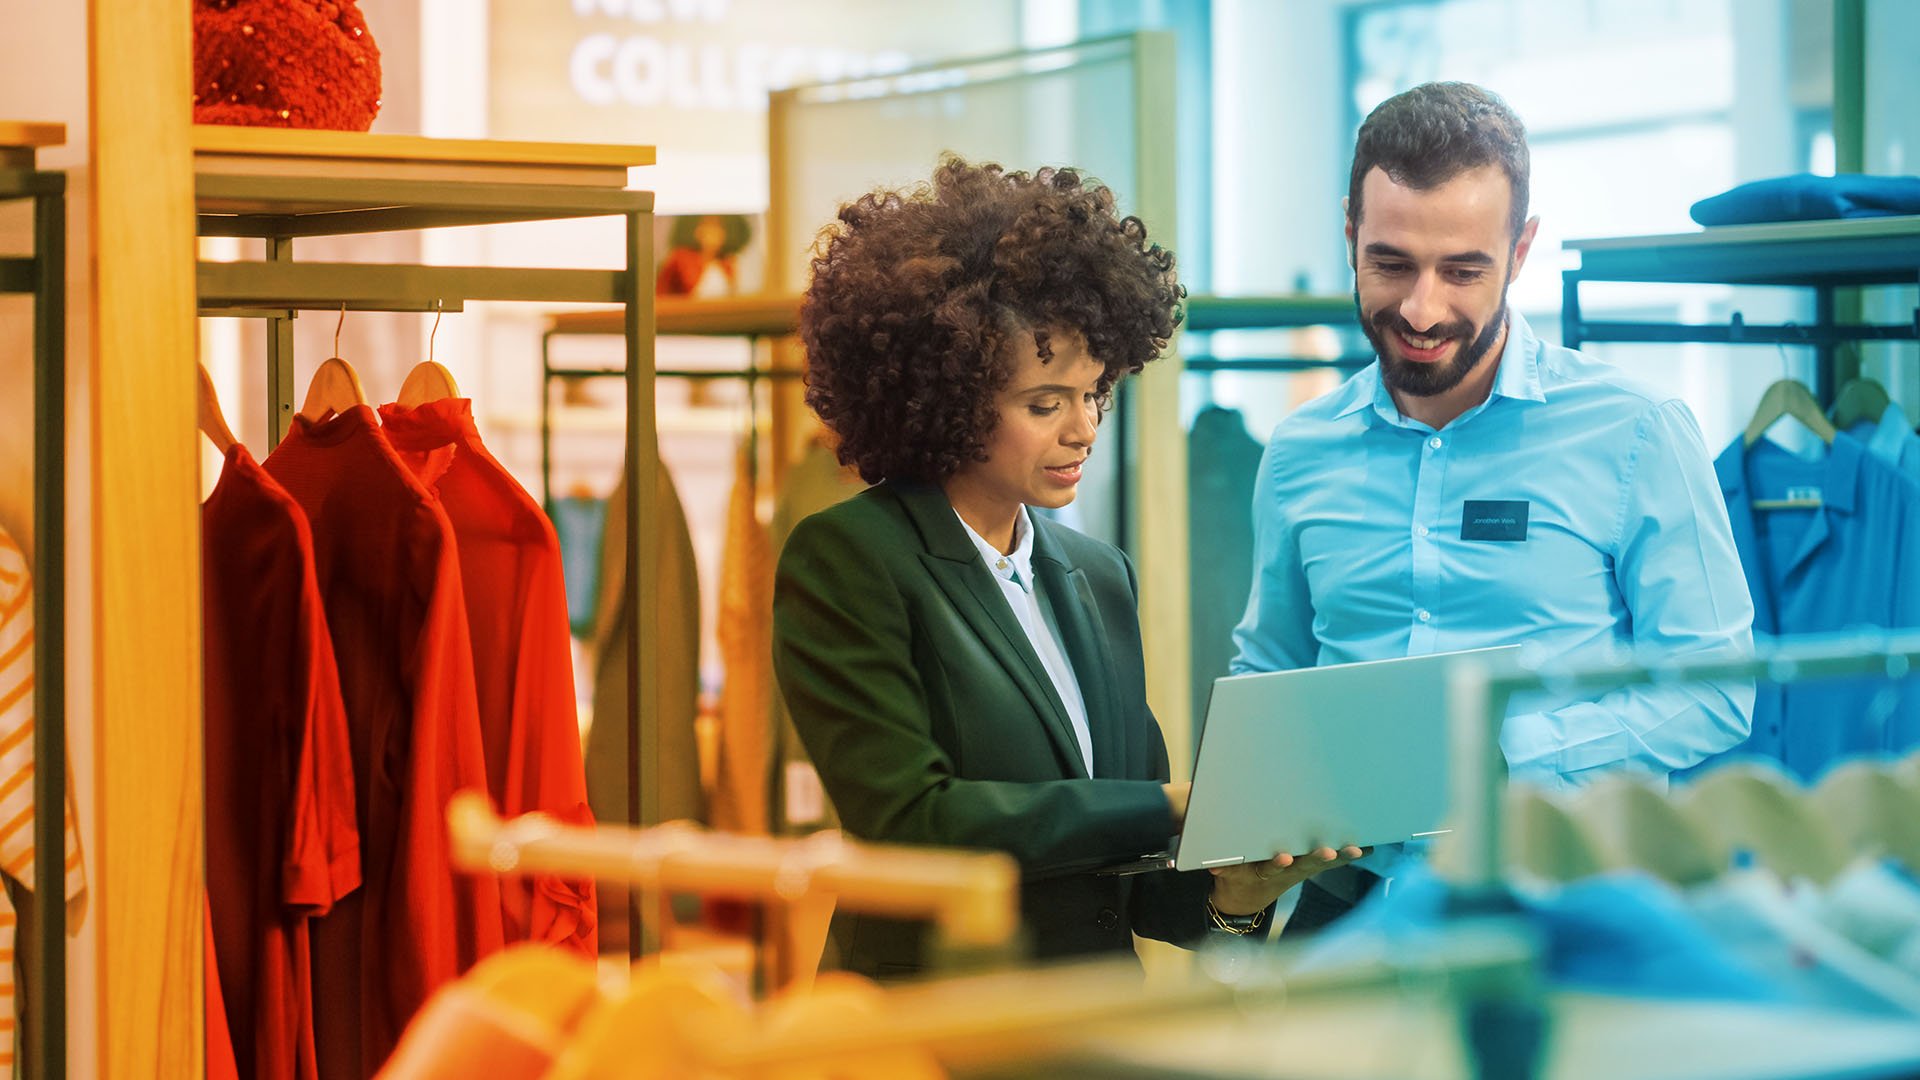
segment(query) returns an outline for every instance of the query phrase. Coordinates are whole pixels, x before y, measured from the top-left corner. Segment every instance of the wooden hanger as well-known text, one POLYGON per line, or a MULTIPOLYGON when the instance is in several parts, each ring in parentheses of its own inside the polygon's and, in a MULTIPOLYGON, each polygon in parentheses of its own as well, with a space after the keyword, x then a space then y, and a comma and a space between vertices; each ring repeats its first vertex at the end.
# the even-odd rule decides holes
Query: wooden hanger
POLYGON ((432 360, 427 360, 416 365, 409 373, 402 385, 397 400, 399 405, 411 408, 430 401, 457 398, 461 396, 453 375, 444 365, 432 360))
POLYGON ((411 370, 403 383, 396 403, 411 408, 430 401, 457 398, 461 396, 452 372, 433 358, 434 345, 442 311, 442 304, 436 300, 436 315, 429 339, 429 357, 411 370))
POLYGON ((1591 840, 1603 864, 1610 869, 1639 869, 1682 887, 1708 882, 1718 877, 1728 866, 1728 854, 1723 844, 1672 803, 1666 794, 1629 777, 1617 776, 1602 781, 1578 793, 1571 812, 1591 840))
POLYGON ((330 413, 342 413, 355 406, 367 404, 367 398, 357 374, 348 362, 336 356, 322 362, 311 381, 299 415, 310 421, 318 421, 330 413))
POLYGON ((1797 784, 1777 767, 1756 762, 1731 765, 1712 771, 1675 797, 1686 815, 1730 851, 1748 850, 1761 863, 1785 878, 1805 877, 1824 885, 1839 875, 1851 860, 1845 841, 1810 799, 1805 798, 1797 784))
POLYGON ((206 436, 220 453, 227 454, 238 443, 225 420, 211 376, 204 365, 197 365, 198 375, 198 424, 200 432, 206 436))
MULTIPOLYGON (((1556 797, 1529 785, 1511 785, 1503 795, 1502 816, 1506 831, 1504 862, 1508 871, 1549 882, 1569 882, 1599 873, 1607 867, 1583 827, 1556 797)), ((1444 878, 1457 879, 1467 873, 1459 832, 1453 830, 1435 840, 1430 863, 1444 878)))
POLYGON ((1768 429, 1781 419, 1790 418, 1797 420, 1830 447, 1837 434, 1836 428, 1827 418, 1805 385, 1794 379, 1782 379, 1772 383, 1765 392, 1744 432, 1743 446, 1749 448, 1759 441, 1768 429))
POLYGON ((1920 870, 1920 791, 1903 784, 1894 766, 1867 761, 1854 761, 1838 766, 1824 777, 1809 796, 1824 816, 1847 843, 1854 854, 1886 855, 1899 860, 1911 869, 1920 870))
POLYGON ((1505 798, 1505 812, 1510 832, 1508 864, 1545 880, 1559 882, 1571 881, 1601 872, 1605 866, 1587 832, 1568 809, 1546 793, 1518 784, 1510 789, 1505 798))
MULTIPOLYGON (((1837 435, 1837 430, 1824 414, 1810 392, 1803 383, 1792 379, 1781 379, 1773 383, 1765 392, 1743 434, 1743 448, 1750 448, 1762 439, 1766 431, 1781 419, 1791 418, 1797 420, 1830 447, 1837 435)), ((1756 511, 1819 509, 1824 504, 1818 493, 1808 494, 1792 493, 1785 499, 1754 499, 1750 505, 1756 511)))
POLYGON ((311 381, 299 415, 311 422, 320 420, 330 413, 343 413, 353 407, 367 404, 367 398, 359 378, 352 366, 338 355, 339 334, 344 322, 345 308, 343 303, 336 328, 334 344, 335 355, 322 363, 315 373, 311 381))
POLYGON ((1840 430, 1846 430, 1863 421, 1878 423, 1891 402, 1889 394, 1883 385, 1873 379, 1855 378, 1844 385, 1837 396, 1831 414, 1832 423, 1840 430))

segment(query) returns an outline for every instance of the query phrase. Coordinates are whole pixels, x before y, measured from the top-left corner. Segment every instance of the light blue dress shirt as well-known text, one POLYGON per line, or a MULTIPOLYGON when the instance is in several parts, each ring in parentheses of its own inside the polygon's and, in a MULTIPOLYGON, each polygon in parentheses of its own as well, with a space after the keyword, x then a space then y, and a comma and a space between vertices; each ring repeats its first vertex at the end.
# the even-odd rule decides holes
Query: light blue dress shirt
POLYGON ((1032 569, 1033 530, 1026 507, 1022 506, 1015 521, 1014 550, 1004 555, 965 522, 961 522, 1002 591, 1059 696, 1074 732, 1088 777, 1094 777, 1090 725, 1083 695, 1051 614, 1038 591, 1032 569))
MULTIPOLYGON (((1753 608, 1713 468, 1694 418, 1682 401, 1631 383, 1610 365, 1541 341, 1515 312, 1490 397, 1438 431, 1401 415, 1374 364, 1280 423, 1267 446, 1255 489, 1256 571, 1248 608, 1236 632, 1235 674, 1352 662, 1518 643, 1555 662, 1603 662, 1630 648, 1677 660, 1743 654, 1751 649, 1753 608)), ((1597 696, 1572 693, 1534 695, 1509 712, 1500 741, 1513 778, 1559 789, 1577 787, 1608 771, 1627 770, 1660 778, 1737 744, 1748 735, 1753 702, 1752 683, 1625 687, 1597 696)))

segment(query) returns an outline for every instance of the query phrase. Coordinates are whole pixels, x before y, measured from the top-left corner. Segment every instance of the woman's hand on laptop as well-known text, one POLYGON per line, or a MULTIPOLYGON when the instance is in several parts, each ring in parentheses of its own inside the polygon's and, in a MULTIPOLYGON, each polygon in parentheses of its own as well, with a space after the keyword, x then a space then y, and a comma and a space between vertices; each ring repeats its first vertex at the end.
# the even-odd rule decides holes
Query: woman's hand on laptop
POLYGON ((1292 888, 1323 871, 1348 864, 1368 854, 1372 849, 1349 846, 1337 850, 1330 847, 1323 847, 1301 855, 1280 854, 1269 860, 1210 869, 1214 879, 1212 897, 1214 907, 1225 915, 1246 915, 1263 910, 1292 888))

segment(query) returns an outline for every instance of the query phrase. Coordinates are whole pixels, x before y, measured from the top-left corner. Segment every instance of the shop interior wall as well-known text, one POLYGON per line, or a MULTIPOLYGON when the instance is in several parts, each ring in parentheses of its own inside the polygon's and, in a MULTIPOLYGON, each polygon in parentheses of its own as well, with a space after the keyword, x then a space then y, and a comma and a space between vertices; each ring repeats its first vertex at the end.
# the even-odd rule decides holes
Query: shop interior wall
MULTIPOLYGON (((1912 176, 1920 173, 1920 110, 1913 107, 1920 93, 1920 4, 1899 0, 1868 0, 1866 7, 1865 168, 1871 173, 1912 176)), ((1910 343, 1874 343, 1864 349, 1862 374, 1883 381, 1911 418, 1920 413, 1920 347, 1910 343)), ((1894 323, 1913 319, 1920 302, 1920 287, 1883 291, 1869 298, 1865 314, 1872 321, 1894 323)))
MULTIPOLYGON (((1288 4, 1213 0, 1215 281, 1220 292, 1347 292, 1352 282, 1339 229, 1355 125, 1373 103, 1415 81, 1458 77, 1483 82, 1505 96, 1531 128, 1534 168, 1533 211, 1543 219, 1534 253, 1510 297, 1544 339, 1558 340, 1563 238, 1692 231, 1688 205, 1737 183, 1800 171, 1830 171, 1831 47, 1833 0, 1707 0, 1694 4, 1532 5, 1519 0, 1306 0, 1288 4), (1398 19, 1403 41, 1355 43, 1351 30, 1361 20, 1398 19)), ((1743 427, 1765 386, 1781 376, 1812 378, 1811 350, 1637 345, 1592 347, 1595 352, 1687 399, 1716 451, 1743 427)), ((1906 104, 1920 94, 1920 67, 1910 60, 1920 10, 1902 0, 1867 0, 1867 167, 1871 172, 1915 173, 1915 113, 1906 104)), ((1592 313, 1615 317, 1712 322, 1739 310, 1751 321, 1808 319, 1812 308, 1804 297, 1775 290, 1601 285, 1582 293, 1592 313)), ((1301 397, 1278 389, 1284 377, 1211 379, 1210 397, 1242 408, 1260 439, 1301 397)), ((1869 347, 1867 366, 1909 407, 1920 401, 1911 343, 1869 347)), ((1910 292, 1872 300, 1868 317, 1911 318, 1910 292)), ((1256 355, 1272 343, 1253 338, 1243 346, 1256 355)))
MULTIPOLYGON (((91 569, 90 448, 88 377, 90 350, 87 201, 89 195, 86 4, 5 0, 0 5, 0 24, 7 28, 0 50, 0 119, 64 122, 66 146, 40 152, 39 164, 67 172, 66 460, 64 473, 67 493, 66 608, 67 735, 70 769, 89 881, 97 881, 92 682, 93 600, 91 569)), ((0 524, 32 553, 32 368, 32 310, 27 298, 0 299, 0 524)), ((75 1076, 97 1076, 98 1027, 97 921, 89 916, 68 943, 66 998, 69 1072, 75 1076)), ((23 203, 6 209, 0 219, 0 250, 23 253, 31 248, 30 215, 23 203)))

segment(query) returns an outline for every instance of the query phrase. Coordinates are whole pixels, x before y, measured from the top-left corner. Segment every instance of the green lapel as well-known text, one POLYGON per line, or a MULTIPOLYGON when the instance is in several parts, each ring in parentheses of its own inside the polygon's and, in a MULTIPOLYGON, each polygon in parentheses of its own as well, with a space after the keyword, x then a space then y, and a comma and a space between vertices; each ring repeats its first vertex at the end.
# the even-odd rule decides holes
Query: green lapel
POLYGON ((933 485, 892 481, 887 484, 913 521, 927 549, 920 558, 944 594, 1030 702, 1046 728, 1062 767, 1074 778, 1086 778, 1085 766, 1068 718, 1044 668, 991 572, 985 565, 944 493, 933 485))

